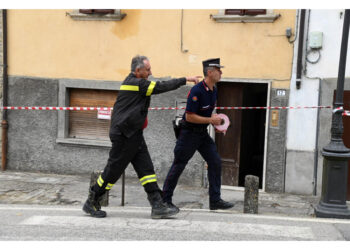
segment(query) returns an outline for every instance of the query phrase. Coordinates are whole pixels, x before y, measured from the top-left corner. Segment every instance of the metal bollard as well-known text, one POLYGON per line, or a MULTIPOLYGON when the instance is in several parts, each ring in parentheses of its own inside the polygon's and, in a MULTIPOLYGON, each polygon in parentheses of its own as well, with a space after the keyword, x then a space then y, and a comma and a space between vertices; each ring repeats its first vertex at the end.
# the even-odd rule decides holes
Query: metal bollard
POLYGON ((242 212, 246 213, 257 214, 258 212, 258 205, 259 185, 259 178, 256 176, 251 175, 247 175, 246 177, 245 175, 245 185, 244 204, 244 211, 242 212))
MULTIPOLYGON (((102 173, 104 171, 94 171, 91 173, 90 186, 90 187, 94 186, 96 184, 97 180, 102 173)), ((107 192, 103 195, 101 200, 100 203, 101 206, 108 206, 109 202, 109 191, 105 191, 107 192)))

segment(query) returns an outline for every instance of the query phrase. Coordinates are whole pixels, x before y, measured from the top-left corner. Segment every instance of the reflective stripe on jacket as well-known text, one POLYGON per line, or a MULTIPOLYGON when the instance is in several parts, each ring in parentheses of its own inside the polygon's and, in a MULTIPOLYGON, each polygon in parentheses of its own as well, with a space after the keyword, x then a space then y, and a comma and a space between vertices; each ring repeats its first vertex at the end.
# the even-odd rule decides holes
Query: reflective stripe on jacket
POLYGON ((146 118, 150 104, 150 96, 153 94, 158 94, 176 89, 186 84, 186 78, 179 78, 166 81, 151 81, 140 78, 136 78, 134 74, 130 73, 121 85, 113 110, 111 121, 110 134, 119 134, 119 132, 123 133, 127 137, 129 137, 142 128, 146 118))

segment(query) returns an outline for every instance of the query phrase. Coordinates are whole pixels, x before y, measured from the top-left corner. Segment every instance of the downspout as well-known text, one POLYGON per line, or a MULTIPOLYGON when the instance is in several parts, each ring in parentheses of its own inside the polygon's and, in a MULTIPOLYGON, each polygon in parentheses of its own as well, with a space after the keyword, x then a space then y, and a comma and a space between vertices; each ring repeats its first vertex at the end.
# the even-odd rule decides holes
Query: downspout
POLYGON ((306 10, 302 8, 301 13, 300 20, 299 39, 298 48, 297 63, 296 89, 300 89, 301 82, 302 64, 303 52, 304 38, 305 20, 305 14, 306 10))
MULTIPOLYGON (((314 163, 314 169, 313 186, 314 184, 313 191, 313 195, 316 196, 317 194, 317 180, 318 156, 318 150, 319 152, 318 145, 319 138, 320 124, 320 111, 321 110, 317 109, 317 113, 316 132, 315 144, 314 163)), ((319 87, 318 102, 318 106, 320 105, 321 93, 321 80, 319 77, 319 87)))
MULTIPOLYGON (((3 107, 6 107, 8 104, 8 84, 7 63, 7 11, 5 8, 3 11, 2 9, 3 27, 3 107)), ((2 171, 6 171, 7 159, 7 146, 8 142, 7 133, 8 126, 7 117, 7 111, 8 110, 4 109, 2 115, 2 120, 1 124, 2 130, 2 163, 1 167, 2 171)))
POLYGON ((182 53, 186 53, 189 51, 186 49, 184 49, 183 42, 183 21, 184 11, 182 8, 181 13, 181 51, 182 53))
MULTIPOLYGON (((313 186, 313 195, 316 196, 317 194, 317 188, 318 168, 318 163, 319 149, 318 144, 319 140, 320 122, 320 109, 317 109, 316 131, 315 144, 314 161, 314 165, 313 186)), ((304 73, 306 78, 311 79, 318 80, 319 86, 318 101, 317 106, 320 106, 321 102, 322 84, 321 86, 322 79, 319 77, 309 77, 307 74, 307 62, 305 62, 305 68, 304 73)), ((307 22, 307 26, 306 35, 307 33, 306 40, 306 44, 308 44, 310 22, 311 10, 308 10, 307 22)), ((307 48, 305 48, 305 54, 307 54, 307 48)))
MULTIPOLYGON (((316 131, 315 143, 314 160, 314 164, 313 185, 313 195, 316 196, 317 194, 318 163, 319 153, 319 148, 318 144, 319 142, 320 122, 320 109, 317 109, 316 131)), ((305 67, 304 71, 305 77, 309 79, 318 80, 319 86, 319 90, 317 106, 321 106, 321 99, 322 87, 321 82, 322 84, 322 79, 319 77, 309 77, 307 74, 307 62, 305 62, 305 67)), ((306 39, 306 44, 308 44, 310 22, 311 10, 308 10, 307 20, 306 39)), ((304 51, 306 55, 307 53, 307 49, 306 47, 304 51)))

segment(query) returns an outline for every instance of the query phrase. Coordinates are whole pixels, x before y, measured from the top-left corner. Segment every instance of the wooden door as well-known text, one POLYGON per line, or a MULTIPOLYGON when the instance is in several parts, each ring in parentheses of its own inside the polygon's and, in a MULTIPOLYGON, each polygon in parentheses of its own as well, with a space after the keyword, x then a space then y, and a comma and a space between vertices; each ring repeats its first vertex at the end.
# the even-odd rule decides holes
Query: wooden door
MULTIPOLYGON (((220 133, 216 133, 215 139, 218 150, 222 160, 222 185, 238 186, 239 176, 240 157, 241 133, 241 126, 242 110, 217 110, 217 113, 224 113, 229 117, 231 124, 226 133, 226 136, 220 133)), ((218 97, 217 106, 232 107, 242 106, 243 94, 243 84, 239 83, 227 83, 223 82, 218 84, 218 97)))
MULTIPOLYGON (((343 139, 344 145, 349 148, 350 148, 350 117, 348 116, 343 116, 343 128, 344 126, 343 139)), ((344 91, 343 102, 344 102, 344 106, 343 106, 345 110, 350 110, 350 91, 344 91)), ((348 162, 348 167, 347 186, 347 200, 350 201, 350 159, 348 162)))

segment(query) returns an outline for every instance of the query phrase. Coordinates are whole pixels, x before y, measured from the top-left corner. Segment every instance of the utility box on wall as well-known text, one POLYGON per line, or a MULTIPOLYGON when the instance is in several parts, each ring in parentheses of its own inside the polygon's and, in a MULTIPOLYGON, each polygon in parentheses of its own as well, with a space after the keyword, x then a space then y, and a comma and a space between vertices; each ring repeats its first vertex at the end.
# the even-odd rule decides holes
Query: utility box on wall
POLYGON ((310 39, 309 44, 310 48, 314 49, 318 49, 322 48, 323 37, 323 33, 319 31, 315 31, 310 33, 310 39))

